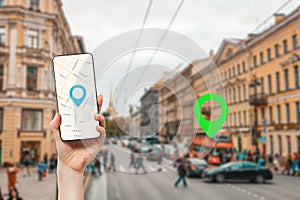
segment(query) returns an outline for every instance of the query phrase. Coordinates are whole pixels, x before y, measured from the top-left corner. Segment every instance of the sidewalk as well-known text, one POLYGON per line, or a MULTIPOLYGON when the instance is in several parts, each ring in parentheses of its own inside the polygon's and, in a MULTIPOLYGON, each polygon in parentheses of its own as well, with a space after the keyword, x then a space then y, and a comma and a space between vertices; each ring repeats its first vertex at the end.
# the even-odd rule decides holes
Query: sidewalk
MULTIPOLYGON (((54 200, 56 195, 56 177, 55 173, 51 174, 47 174, 47 177, 42 180, 44 181, 38 181, 38 179, 37 168, 32 168, 30 169, 31 175, 30 177, 24 177, 22 176, 23 172, 21 168, 18 173, 17 182, 17 188, 21 197, 25 200, 33 199, 46 200, 54 200)), ((0 186, 3 194, 6 194, 7 194, 7 177, 6 172, 4 168, 0 168, 0 186)), ((4 197, 6 200, 7 196, 5 195, 4 197)))

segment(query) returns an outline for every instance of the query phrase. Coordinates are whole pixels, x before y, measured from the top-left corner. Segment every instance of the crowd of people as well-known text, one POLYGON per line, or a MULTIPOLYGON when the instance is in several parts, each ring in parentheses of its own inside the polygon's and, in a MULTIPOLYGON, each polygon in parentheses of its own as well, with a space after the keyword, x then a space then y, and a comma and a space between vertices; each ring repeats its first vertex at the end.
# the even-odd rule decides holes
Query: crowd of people
POLYGON ((221 164, 221 165, 231 161, 248 161, 257 163, 262 166, 266 166, 271 169, 275 172, 280 173, 283 175, 296 175, 300 176, 300 155, 295 152, 290 155, 283 157, 278 154, 272 155, 268 155, 262 154, 258 151, 253 152, 249 150, 244 150, 241 152, 233 154, 224 151, 219 153, 221 164))
MULTIPOLYGON (((43 161, 42 159, 37 165, 32 160, 29 154, 25 154, 21 159, 20 163, 16 164, 17 163, 9 163, 7 167, 6 166, 7 182, 7 195, 10 197, 7 199, 12 199, 17 200, 22 199, 19 195, 19 193, 17 187, 17 179, 20 169, 23 169, 22 174, 23 178, 29 177, 33 174, 32 171, 33 169, 37 169, 38 178, 37 179, 38 181, 42 181, 44 177, 46 177, 48 172, 49 173, 53 173, 55 170, 57 166, 57 157, 55 154, 51 155, 50 159, 48 159, 48 155, 46 153, 43 157, 43 161)), ((0 188, 0 200, 4 199, 3 198, 0 188)))

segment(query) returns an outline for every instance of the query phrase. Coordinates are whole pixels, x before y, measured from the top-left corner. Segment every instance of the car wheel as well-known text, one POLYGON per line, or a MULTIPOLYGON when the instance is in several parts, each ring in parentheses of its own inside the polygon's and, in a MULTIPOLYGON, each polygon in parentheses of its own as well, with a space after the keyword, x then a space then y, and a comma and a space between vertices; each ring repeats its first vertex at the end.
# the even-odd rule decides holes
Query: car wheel
POLYGON ((216 177, 216 181, 219 183, 221 183, 225 182, 225 176, 222 174, 218 174, 216 177))
POLYGON ((265 180, 264 176, 259 174, 260 175, 256 175, 255 179, 256 183, 264 183, 265 181, 265 180))

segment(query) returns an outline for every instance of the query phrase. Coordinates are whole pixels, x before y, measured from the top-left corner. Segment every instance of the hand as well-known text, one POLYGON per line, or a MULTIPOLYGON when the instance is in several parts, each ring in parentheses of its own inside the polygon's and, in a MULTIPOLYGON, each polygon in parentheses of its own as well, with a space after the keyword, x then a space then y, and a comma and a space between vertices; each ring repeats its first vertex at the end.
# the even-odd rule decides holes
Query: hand
MULTIPOLYGON (((99 121, 99 126, 95 127, 96 129, 101 135, 99 138, 92 139, 80 141, 73 141, 63 142, 60 137, 59 132, 59 127, 61 123, 61 116, 57 113, 52 121, 51 120, 50 126, 54 135, 56 142, 56 146, 58 154, 58 159, 59 165, 69 168, 79 173, 83 173, 86 167, 94 158, 100 150, 104 142, 106 136, 105 125, 105 118, 99 114, 95 114, 95 120, 99 121)), ((100 113, 103 101, 103 95, 99 95, 97 98, 100 113)))

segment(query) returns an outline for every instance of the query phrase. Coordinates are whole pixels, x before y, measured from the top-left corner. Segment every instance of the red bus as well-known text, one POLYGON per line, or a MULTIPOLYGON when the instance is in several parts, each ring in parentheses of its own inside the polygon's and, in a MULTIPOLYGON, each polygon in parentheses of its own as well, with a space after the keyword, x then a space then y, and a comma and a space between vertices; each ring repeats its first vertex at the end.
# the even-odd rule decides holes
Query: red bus
POLYGON ((196 157, 201 158, 206 157, 208 163, 210 164, 217 165, 221 165, 220 154, 224 152, 230 158, 227 158, 231 160, 232 153, 234 148, 230 132, 222 131, 221 132, 217 141, 213 139, 209 139, 206 135, 205 133, 197 133, 194 139, 190 148, 190 157, 196 157), (208 154, 209 155, 205 155, 203 154, 208 154))

